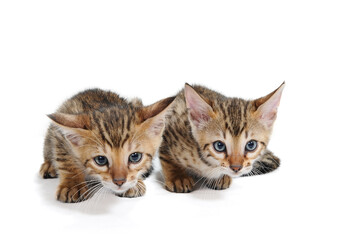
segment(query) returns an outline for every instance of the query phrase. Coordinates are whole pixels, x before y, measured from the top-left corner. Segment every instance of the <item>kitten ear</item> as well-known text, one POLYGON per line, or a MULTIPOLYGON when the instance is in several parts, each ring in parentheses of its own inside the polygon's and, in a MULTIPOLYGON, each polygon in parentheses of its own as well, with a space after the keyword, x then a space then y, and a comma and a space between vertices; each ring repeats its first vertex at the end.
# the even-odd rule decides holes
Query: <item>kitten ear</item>
POLYGON ((165 125, 165 121, 166 115, 168 111, 171 107, 170 106, 173 101, 174 101, 175 97, 170 97, 165 99, 164 99, 157 102, 151 105, 144 107, 143 108, 139 110, 138 115, 143 126, 142 126, 145 131, 149 133, 153 136, 156 136, 161 135, 164 129, 165 125))
POLYGON ((59 127, 61 131, 70 142, 71 143, 76 146, 79 146, 83 144, 84 137, 87 135, 90 124, 90 120, 88 116, 84 114, 75 115, 71 114, 57 113, 53 113, 53 114, 46 115, 59 127))
POLYGON ((283 90, 285 86, 285 82, 281 84, 281 86, 271 93, 264 97, 258 99, 254 101, 255 106, 256 108, 255 115, 257 119, 265 125, 265 126, 270 127, 272 126, 275 120, 277 115, 277 111, 280 101, 283 90))
POLYGON ((186 103, 186 105, 189 110, 189 117, 193 124, 197 127, 203 126, 206 123, 211 119, 214 114, 212 107, 188 84, 186 83, 185 85, 184 92, 186 103))

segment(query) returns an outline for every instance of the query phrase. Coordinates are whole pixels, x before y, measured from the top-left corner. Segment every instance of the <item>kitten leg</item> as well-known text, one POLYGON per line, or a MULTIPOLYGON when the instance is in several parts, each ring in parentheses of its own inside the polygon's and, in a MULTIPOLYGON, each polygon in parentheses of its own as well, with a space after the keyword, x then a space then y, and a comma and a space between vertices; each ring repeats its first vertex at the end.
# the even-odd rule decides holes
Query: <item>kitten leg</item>
POLYGON ((165 182, 165 187, 168 191, 172 192, 181 193, 188 193, 192 191, 194 187, 195 183, 193 177, 186 173, 185 169, 173 164, 169 161, 165 160, 161 157, 160 157, 162 168, 164 174, 165 182))
POLYGON ((245 175, 245 176, 252 175, 258 175, 268 173, 273 171, 279 167, 280 165, 280 159, 274 155, 271 151, 267 150, 266 150, 264 154, 261 158, 261 159, 255 162, 253 166, 253 168, 250 174, 245 175))
POLYGON ((44 162, 41 167, 40 170, 40 176, 45 179, 50 178, 56 178, 58 174, 55 165, 55 155, 54 151, 56 142, 56 140, 53 135, 52 129, 51 125, 46 135, 45 141, 44 144, 44 162))
POLYGON ((40 172, 40 176, 45 179, 52 178, 56 178, 58 175, 56 171, 56 169, 54 165, 51 161, 45 160, 45 162, 41 165, 40 172))
POLYGON ((137 185, 135 187, 131 188, 126 192, 122 194, 116 195, 120 197, 125 197, 130 198, 139 197, 144 195, 146 191, 146 187, 143 181, 142 180, 138 180, 137 185))
POLYGON ((206 180, 208 181, 206 185, 208 188, 216 190, 221 190, 229 188, 231 184, 232 180, 232 178, 231 177, 227 175, 223 175, 221 178, 217 179, 210 179, 206 180))
POLYGON ((93 195, 99 185, 100 184, 93 184, 89 190, 89 188, 86 182, 84 173, 80 170, 72 168, 70 172, 64 170, 59 172, 60 179, 60 183, 58 187, 56 195, 58 200, 65 203, 73 203, 82 201, 86 200, 93 195))

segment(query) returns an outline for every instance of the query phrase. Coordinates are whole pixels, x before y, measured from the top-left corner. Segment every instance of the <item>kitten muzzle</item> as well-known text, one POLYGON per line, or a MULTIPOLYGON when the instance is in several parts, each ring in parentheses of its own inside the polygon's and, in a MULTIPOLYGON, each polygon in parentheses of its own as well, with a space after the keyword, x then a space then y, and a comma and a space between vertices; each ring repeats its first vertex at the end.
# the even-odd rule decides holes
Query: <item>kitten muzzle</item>
POLYGON ((121 187, 126 181, 126 179, 124 178, 120 178, 116 179, 113 179, 113 183, 118 186, 121 187))
POLYGON ((230 168, 236 173, 237 173, 242 169, 242 165, 230 165, 230 168))

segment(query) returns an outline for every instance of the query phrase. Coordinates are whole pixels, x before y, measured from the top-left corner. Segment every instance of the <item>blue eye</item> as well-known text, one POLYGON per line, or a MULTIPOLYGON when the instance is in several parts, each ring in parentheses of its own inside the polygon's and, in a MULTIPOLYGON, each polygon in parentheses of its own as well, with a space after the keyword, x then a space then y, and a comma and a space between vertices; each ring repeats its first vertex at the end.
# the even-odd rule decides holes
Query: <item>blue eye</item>
POLYGON ((94 158, 94 162, 95 161, 97 165, 102 166, 106 165, 107 163, 108 165, 108 159, 104 156, 97 156, 94 158))
POLYGON ((246 143, 245 150, 249 152, 250 152, 254 151, 257 147, 257 141, 253 140, 250 140, 250 141, 246 143))
POLYGON ((219 152, 225 152, 226 150, 226 146, 223 142, 219 141, 217 141, 213 143, 214 149, 219 152))
POLYGON ((130 154, 129 159, 129 160, 131 163, 135 163, 139 162, 142 158, 142 154, 137 152, 130 154))

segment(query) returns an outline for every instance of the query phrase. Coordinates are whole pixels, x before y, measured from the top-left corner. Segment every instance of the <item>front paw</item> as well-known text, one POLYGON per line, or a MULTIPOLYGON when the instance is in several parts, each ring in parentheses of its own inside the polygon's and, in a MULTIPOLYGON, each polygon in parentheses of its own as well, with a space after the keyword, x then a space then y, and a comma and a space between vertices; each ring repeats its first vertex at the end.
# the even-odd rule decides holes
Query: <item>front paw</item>
POLYGON ((169 180, 165 181, 165 187, 168 191, 172 192, 181 193, 187 193, 192 192, 195 184, 193 178, 189 176, 183 176, 182 178, 178 178, 171 180, 169 180))
POLYGON ((57 173, 55 169, 55 168, 51 162, 47 161, 41 165, 40 174, 42 178, 46 179, 51 178, 55 178, 57 177, 57 173))
POLYGON ((231 184, 232 180, 232 178, 227 175, 224 175, 224 176, 218 179, 211 179, 207 180, 209 181, 206 185, 208 188, 216 190, 221 190, 229 188, 231 184))
POLYGON ((69 203, 74 203, 86 200, 91 196, 88 192, 88 188, 86 184, 79 184, 74 186, 61 185, 58 187, 57 194, 57 198, 60 202, 69 203))
POLYGON ((131 188, 124 193, 117 196, 122 197, 133 198, 142 196, 144 195, 146 191, 146 187, 143 181, 139 179, 135 187, 131 188))

